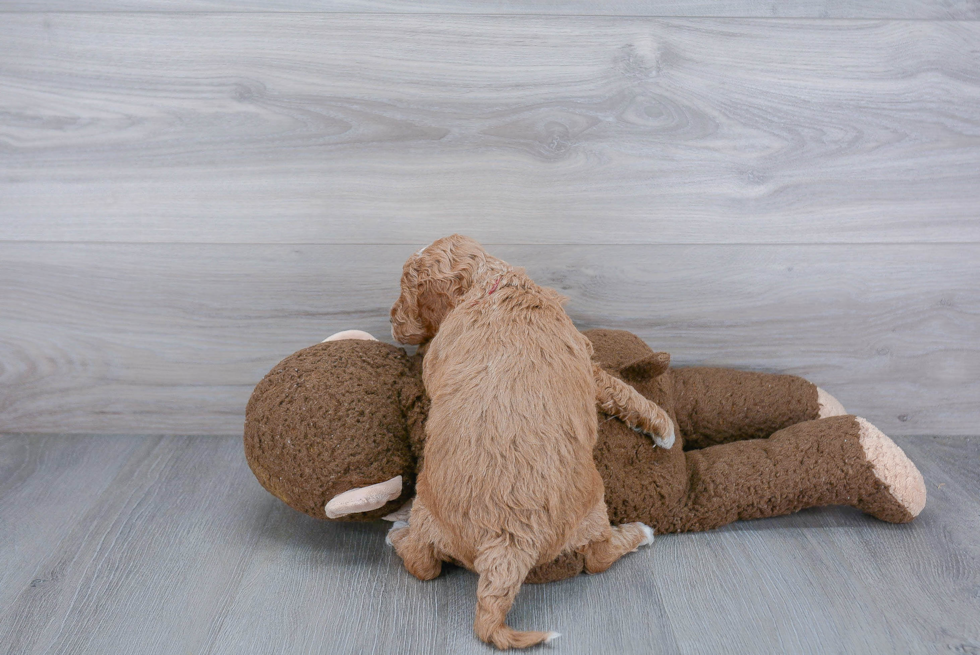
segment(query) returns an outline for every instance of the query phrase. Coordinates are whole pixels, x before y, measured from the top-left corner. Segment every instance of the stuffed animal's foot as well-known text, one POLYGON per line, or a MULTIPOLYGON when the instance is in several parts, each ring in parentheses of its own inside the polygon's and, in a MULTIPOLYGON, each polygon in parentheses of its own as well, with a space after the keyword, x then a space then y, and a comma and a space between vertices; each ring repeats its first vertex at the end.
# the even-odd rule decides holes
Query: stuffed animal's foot
POLYGON ((922 475, 911 461, 896 444, 876 427, 863 418, 856 418, 860 428, 860 443, 874 476, 884 487, 882 497, 869 499, 863 510, 882 520, 898 523, 909 522, 922 511, 926 501, 926 487, 922 475))
POLYGON ((833 396, 821 388, 817 387, 817 398, 819 409, 818 418, 826 418, 835 416, 839 416, 847 414, 842 404, 833 396))

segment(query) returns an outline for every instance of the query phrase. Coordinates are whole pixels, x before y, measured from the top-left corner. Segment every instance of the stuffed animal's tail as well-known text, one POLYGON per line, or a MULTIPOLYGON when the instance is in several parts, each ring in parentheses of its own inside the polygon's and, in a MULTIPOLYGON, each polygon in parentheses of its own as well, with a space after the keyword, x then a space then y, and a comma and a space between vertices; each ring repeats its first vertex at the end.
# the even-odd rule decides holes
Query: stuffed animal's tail
POLYGON ((474 561, 474 567, 479 574, 476 614, 474 627, 478 637, 482 640, 504 650, 511 648, 525 648, 545 642, 549 642, 560 635, 554 632, 516 631, 505 624, 505 619, 524 580, 533 565, 533 558, 510 545, 503 545, 486 548, 474 561))

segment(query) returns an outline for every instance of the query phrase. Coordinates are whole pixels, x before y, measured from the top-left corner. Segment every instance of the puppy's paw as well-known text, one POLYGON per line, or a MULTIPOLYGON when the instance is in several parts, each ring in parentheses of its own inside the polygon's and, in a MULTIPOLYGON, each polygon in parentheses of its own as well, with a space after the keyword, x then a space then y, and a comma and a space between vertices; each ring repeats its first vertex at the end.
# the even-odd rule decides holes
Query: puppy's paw
POLYGON ((394 522, 399 522, 397 521, 405 522, 409 521, 412 505, 413 505, 414 497, 408 500, 403 506, 394 512, 393 512, 381 518, 384 520, 394 522))
POLYGON ((669 427, 666 434, 662 435, 644 429, 638 426, 631 428, 635 431, 653 440, 657 446, 666 449, 670 449, 673 445, 675 441, 675 434, 673 424, 674 423, 668 422, 669 427))
POLYGON ((667 434, 663 436, 653 436, 653 439, 657 446, 666 449, 670 449, 673 445, 675 441, 675 433, 672 420, 669 424, 669 429, 667 434))
POLYGON ((623 552, 634 552, 640 548, 652 544, 654 540, 654 532, 652 528, 640 522, 634 522, 612 528, 615 531, 619 531, 625 538, 626 544, 635 544, 631 549, 623 552), (635 540, 639 537, 639 541, 635 540))
POLYGON ((400 540, 404 536, 403 532, 409 528, 409 522, 399 520, 394 522, 388 531, 386 537, 386 544, 390 546, 394 546, 396 541, 400 540))
POLYGON ((638 547, 642 547, 647 546, 652 544, 654 540, 654 530, 648 526, 639 522, 638 525, 644 533, 644 540, 640 543, 638 547))

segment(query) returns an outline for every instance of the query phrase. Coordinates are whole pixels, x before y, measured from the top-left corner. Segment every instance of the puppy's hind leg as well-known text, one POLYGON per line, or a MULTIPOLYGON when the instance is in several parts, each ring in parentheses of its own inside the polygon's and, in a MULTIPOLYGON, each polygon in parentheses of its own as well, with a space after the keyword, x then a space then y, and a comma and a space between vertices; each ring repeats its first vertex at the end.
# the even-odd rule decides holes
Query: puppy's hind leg
POLYGON ((397 554, 402 558, 405 568, 413 575, 421 580, 430 580, 438 577, 441 572, 441 561, 437 556, 436 549, 431 539, 425 535, 428 521, 423 519, 417 509, 420 505, 416 503, 413 507, 411 520, 412 524, 397 520, 388 533, 386 541, 394 547, 397 554))
POLYGON ((610 526, 604 501, 600 501, 582 524, 582 533, 588 542, 576 549, 585 555, 585 570, 591 574, 603 572, 624 555, 653 542, 654 534, 651 528, 639 522, 614 526, 610 526))

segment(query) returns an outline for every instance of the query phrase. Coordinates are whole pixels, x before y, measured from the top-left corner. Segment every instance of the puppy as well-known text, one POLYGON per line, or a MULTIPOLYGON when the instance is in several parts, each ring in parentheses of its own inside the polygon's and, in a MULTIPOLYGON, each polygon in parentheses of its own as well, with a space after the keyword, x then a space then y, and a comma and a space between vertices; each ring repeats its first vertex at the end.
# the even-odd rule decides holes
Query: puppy
POLYGON ((660 446, 670 448, 674 437, 672 422, 661 409, 593 364, 591 343, 574 326, 562 307, 564 300, 556 291, 536 285, 523 271, 487 254, 476 241, 452 234, 413 254, 403 268, 400 297, 391 309, 392 335, 400 343, 428 345, 423 362, 423 379, 431 400, 424 455, 408 526, 398 523, 388 536, 408 571, 424 581, 439 575, 442 561, 456 561, 479 574, 475 630, 480 639, 502 649, 527 647, 553 639, 557 633, 516 631, 505 625, 506 616, 528 571, 572 549, 584 554, 587 572, 602 572, 623 555, 653 541, 653 530, 640 523, 611 527, 603 498, 603 484, 592 459, 598 428, 596 403, 655 438, 660 446))

